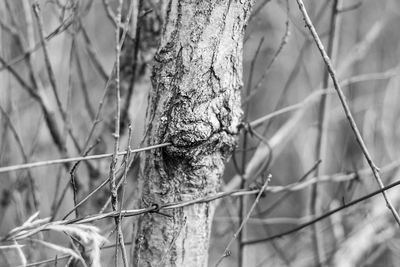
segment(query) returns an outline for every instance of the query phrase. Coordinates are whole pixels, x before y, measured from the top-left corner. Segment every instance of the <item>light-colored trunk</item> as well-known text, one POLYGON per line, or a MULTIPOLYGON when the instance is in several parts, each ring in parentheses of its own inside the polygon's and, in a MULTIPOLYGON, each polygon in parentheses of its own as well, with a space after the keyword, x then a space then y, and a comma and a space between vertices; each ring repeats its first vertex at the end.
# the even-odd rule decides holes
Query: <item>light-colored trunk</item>
MULTIPOLYGON (((196 1, 170 0, 167 8, 160 46, 155 58, 152 81, 153 88, 150 96, 147 117, 146 145, 170 142, 174 145, 161 149, 148 152, 142 158, 142 177, 143 183, 142 206, 158 205, 196 199, 215 193, 218 189, 225 162, 230 156, 235 144, 235 138, 242 111, 240 107, 240 91, 242 84, 242 47, 245 24, 250 13, 252 1, 218 1, 212 0, 196 1)), ((145 214, 139 220, 133 261, 136 266, 207 266, 209 239, 214 208, 213 203, 202 203, 169 212, 168 216, 156 213, 145 214)))

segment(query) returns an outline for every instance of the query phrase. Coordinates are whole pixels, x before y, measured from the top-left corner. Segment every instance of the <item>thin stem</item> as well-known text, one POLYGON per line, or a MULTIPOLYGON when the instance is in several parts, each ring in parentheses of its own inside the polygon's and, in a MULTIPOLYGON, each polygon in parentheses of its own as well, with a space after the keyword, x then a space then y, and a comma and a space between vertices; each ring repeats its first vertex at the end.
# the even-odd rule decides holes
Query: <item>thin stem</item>
MULTIPOLYGON (((281 39, 279 46, 275 52, 272 58, 265 69, 262 75, 257 82, 254 87, 255 88, 247 89, 255 92, 261 86, 272 66, 279 56, 283 50, 283 49, 288 42, 290 33, 290 28, 289 13, 290 13, 288 0, 286 2, 286 16, 285 27, 285 31, 281 39)), ((249 94, 246 99, 246 100, 249 99, 249 94)))
MULTIPOLYGON (((8 123, 8 126, 13 135, 19 149, 23 158, 24 162, 28 162, 28 156, 26 153, 21 140, 16 130, 12 121, 5 110, 4 110, 2 106, 0 104, 0 111, 5 119, 6 123, 8 123)), ((33 205, 34 209, 37 210, 39 209, 39 199, 37 195, 37 191, 38 189, 34 179, 30 170, 27 170, 27 175, 30 185, 31 189, 30 190, 32 195, 33 205)))
MULTIPOLYGON (((316 160, 324 159, 323 163, 316 167, 315 174, 318 178, 320 174, 326 171, 323 167, 327 165, 328 158, 327 150, 327 132, 329 121, 328 111, 329 109, 329 101, 328 94, 322 94, 320 100, 318 114, 318 119, 316 153, 316 160)), ((328 48, 327 53, 330 58, 335 59, 336 57, 338 45, 338 40, 339 18, 338 20, 339 15, 337 11, 341 5, 341 1, 337 0, 334 0, 332 7, 329 35, 328 38, 328 48)), ((313 224, 313 236, 316 265, 321 265, 325 260, 325 255, 324 240, 321 229, 320 224, 313 224)), ((309 213, 312 215, 318 214, 320 211, 318 191, 318 182, 311 187, 309 213)), ((326 70, 323 75, 323 90, 328 90, 329 78, 329 74, 326 70)))
POLYGON ((267 242, 271 240, 279 238, 298 232, 298 231, 314 224, 322 220, 327 218, 336 213, 355 205, 361 202, 369 199, 379 194, 381 194, 390 189, 399 185, 400 185, 400 180, 386 186, 371 193, 356 199, 340 207, 334 209, 321 215, 310 221, 292 229, 288 231, 284 232, 268 237, 251 240, 243 242, 247 245, 255 244, 263 242, 267 242))
MULTIPOLYGON (((120 126, 121 106, 120 85, 120 59, 121 49, 120 34, 121 24, 122 8, 123 0, 119 0, 117 10, 115 21, 116 22, 115 39, 116 62, 115 65, 115 96, 116 110, 115 121, 114 144, 114 152, 111 160, 110 169, 110 180, 111 202, 113 211, 118 211, 118 190, 116 186, 116 166, 118 157, 120 136, 120 126)), ((123 235, 121 225, 121 215, 114 218, 115 224, 118 232, 116 236, 115 259, 115 266, 118 266, 118 249, 120 245, 122 249, 120 241, 123 240, 123 235)), ((129 148, 127 151, 127 156, 129 153, 129 148)), ((126 255, 125 251, 121 254, 126 255)), ((125 267, 127 267, 127 263, 125 266, 125 260, 124 262, 125 267)))
MULTIPOLYGON (((243 175, 245 171, 247 154, 247 148, 248 134, 246 131, 244 134, 243 146, 242 159, 242 167, 240 171, 242 177, 241 182, 240 189, 244 189, 246 181, 243 175)), ((244 240, 245 230, 244 228, 242 233, 242 231, 239 232, 238 241, 239 248, 238 257, 238 267, 242 267, 244 262, 244 246, 242 242, 244 240)), ((248 198, 244 197, 240 199, 239 200, 239 219, 240 217, 239 225, 241 225, 244 220, 246 216, 247 199, 248 198)))
POLYGON ((80 27, 82 34, 82 36, 85 42, 85 48, 91 62, 98 73, 103 79, 104 81, 108 81, 109 77, 105 69, 102 65, 98 56, 95 49, 94 48, 88 33, 87 33, 86 29, 82 23, 80 21, 80 27))
MULTIPOLYGON (((380 188, 384 188, 382 180, 379 173, 379 169, 377 168, 370 155, 352 115, 345 96, 341 88, 337 78, 330 59, 326 52, 320 39, 305 8, 304 4, 302 0, 296 0, 299 6, 300 10, 303 15, 306 25, 309 29, 314 39, 324 61, 333 82, 334 87, 338 95, 346 116, 353 131, 356 139, 367 161, 380 188)), ((382 190, 382 194, 386 202, 388 208, 392 213, 398 225, 400 226, 400 217, 392 204, 389 200, 386 193, 382 190)))
MULTIPOLYGON (((253 77, 255 64, 262 46, 264 41, 264 37, 262 37, 259 43, 251 63, 250 70, 249 78, 247 86, 246 95, 247 97, 251 93, 253 77)), ((243 139, 242 162, 240 173, 244 174, 246 166, 248 134, 247 135, 247 131, 244 135, 243 139)), ((241 267, 243 266, 244 247, 241 241, 243 240, 243 235, 245 234, 245 230, 239 232, 238 240, 239 252, 238 266, 241 267)), ((244 197, 239 200, 239 215, 241 219, 239 225, 241 224, 245 217, 246 213, 247 199, 244 197)), ((248 118, 250 106, 248 104, 245 109, 244 115, 244 119, 248 118)), ((245 180, 243 176, 242 177, 240 189, 243 189, 245 186, 245 180)))
POLYGON ((107 16, 109 19, 117 29, 119 26, 117 15, 115 15, 112 9, 108 0, 102 0, 104 8, 106 12, 107 16))
MULTIPOLYGON (((138 67, 139 62, 140 41, 141 23, 141 16, 140 11, 142 10, 143 0, 139 0, 137 8, 137 15, 135 21, 135 34, 133 39, 134 43, 134 55, 133 62, 129 62, 132 66, 130 72, 131 72, 128 91, 125 97, 126 99, 122 108, 121 113, 121 132, 123 132, 126 128, 127 123, 126 122, 129 118, 129 109, 132 101, 131 100, 135 87, 136 79, 136 75, 138 67)), ((124 75, 129 77, 129 73, 124 75)), ((131 14, 128 14, 130 19, 131 14)), ((131 9, 133 11, 133 5, 131 9)))
POLYGON ((232 237, 230 241, 226 247, 223 254, 221 256, 215 265, 215 267, 218 267, 225 257, 229 256, 230 254, 230 250, 229 252, 230 247, 233 243, 237 237, 238 235, 246 224, 249 219, 251 214, 255 208, 268 185, 270 181, 271 177, 271 175, 269 175, 266 179, 256 198, 243 221, 241 223, 239 227, 232 237))
POLYGON ((43 26, 43 22, 42 18, 39 13, 40 11, 39 5, 38 1, 35 1, 33 5, 33 10, 36 17, 38 28, 39 33, 44 56, 44 58, 49 79, 54 95, 56 100, 57 106, 64 122, 65 124, 66 118, 66 114, 62 106, 62 105, 58 92, 55 75, 52 67, 50 61, 49 55, 47 50, 47 46, 44 33, 43 26))
MULTIPOLYGON (((28 50, 23 51, 22 55, 14 59, 9 62, 0 62, 0 63, 4 66, 0 67, 0 72, 10 68, 12 66, 22 61, 28 57, 34 52, 40 48, 43 44, 42 42, 38 42, 38 43, 28 50)), ((70 16, 64 20, 57 28, 45 37, 45 41, 47 42, 58 35, 59 34, 65 31, 69 26, 73 24, 74 20, 74 16, 70 16)))
MULTIPOLYGON (((94 160, 112 157, 113 153, 107 153, 105 154, 101 154, 89 156, 72 157, 70 158, 60 159, 30 163, 10 166, 0 168, 0 173, 8 172, 13 171, 30 168, 40 167, 45 166, 59 164, 63 164, 78 161, 94 160)), ((164 147, 172 145, 171 143, 164 143, 160 144, 131 150, 130 153, 137 153, 158 148, 164 147)), ((126 150, 117 153, 117 156, 122 156, 127 154, 126 150)))
MULTIPOLYGON (((122 186, 121 201, 120 208, 119 206, 120 215, 118 219, 120 222, 118 229, 118 240, 117 244, 119 244, 121 248, 123 262, 125 267, 129 266, 128 261, 128 257, 126 251, 124 240, 124 237, 122 231, 122 219, 121 212, 123 204, 125 192, 125 186, 122 186)), ((122 180, 122 185, 125 185, 127 182, 127 177, 129 169, 128 162, 129 157, 130 159, 130 153, 131 147, 130 147, 132 135, 132 128, 130 124, 128 127, 128 143, 127 150, 126 148, 127 153, 124 159, 124 168, 122 180)))
POLYGON ((83 96, 85 103, 85 107, 91 120, 93 121, 95 117, 95 112, 92 105, 90 100, 90 96, 88 90, 87 85, 85 81, 84 73, 80 58, 77 50, 74 50, 75 62, 77 68, 77 72, 83 96))
MULTIPOLYGON (((317 98, 324 94, 331 94, 336 92, 332 86, 326 89, 328 90, 323 89, 319 89, 314 91, 313 93, 308 96, 303 100, 295 104, 282 108, 270 113, 263 116, 250 122, 250 127, 254 128, 259 127, 264 123, 269 120, 279 115, 295 110, 305 107, 308 104, 315 102, 317 98)), ((400 75, 398 67, 387 70, 386 72, 370 73, 358 75, 344 80, 339 84, 343 87, 347 87, 355 83, 370 81, 388 79, 398 75, 400 75)))
MULTIPOLYGON (((75 180, 76 180, 75 177, 77 169, 81 161, 79 161, 75 163, 71 169, 70 174, 71 178, 71 182, 74 193, 74 209, 76 218, 80 217, 79 216, 78 209, 79 205, 76 194, 76 190, 75 180)), ((90 152, 98 143, 97 141, 96 143, 84 152, 83 156, 87 156, 90 152)), ((67 216, 69 215, 68 213, 67 216)))
MULTIPOLYGON (((263 211, 261 211, 257 214, 261 217, 262 216, 264 217, 270 214, 270 212, 276 208, 279 205, 286 202, 283 201, 292 193, 291 191, 287 191, 281 196, 273 202, 274 203, 269 204, 269 207, 263 211)), ((317 167, 321 162, 319 159, 318 161, 314 163, 312 167, 299 179, 298 178, 298 183, 300 183, 306 180, 308 176, 314 172, 317 167)))
MULTIPOLYGON (((103 106, 107 96, 108 91, 110 87, 111 79, 112 76, 116 70, 116 64, 114 64, 114 65, 111 72, 111 77, 109 78, 102 68, 98 69, 101 72, 99 72, 106 81, 106 83, 104 91, 101 99, 98 106, 96 114, 91 127, 87 138, 84 147, 86 148, 89 144, 91 139, 94 134, 96 127, 100 121, 100 117, 103 106)), ((123 26, 122 36, 121 37, 119 41, 120 45, 122 46, 124 42, 126 36, 131 15, 128 15, 128 16, 123 26)), ((83 26, 82 27, 83 31, 86 41, 90 41, 86 32, 83 26)), ((130 13, 132 9, 133 8, 130 8, 130 13)), ((98 66, 101 67, 101 65, 98 66)))

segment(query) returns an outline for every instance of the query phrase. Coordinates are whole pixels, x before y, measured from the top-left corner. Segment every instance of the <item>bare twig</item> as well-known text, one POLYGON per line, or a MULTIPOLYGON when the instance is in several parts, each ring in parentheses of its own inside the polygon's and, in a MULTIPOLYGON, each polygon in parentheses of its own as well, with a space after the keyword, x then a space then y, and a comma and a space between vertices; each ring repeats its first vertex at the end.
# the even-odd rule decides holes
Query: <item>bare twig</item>
MULTIPOLYGON (((68 163, 78 161, 82 161, 100 159, 112 157, 113 153, 107 153, 105 154, 101 154, 89 156, 84 156, 53 160, 37 162, 33 163, 24 164, 9 166, 0 168, 0 173, 8 172, 22 169, 39 167, 58 164, 68 163)), ((161 143, 163 144, 159 144, 142 148, 134 149, 129 152, 131 153, 137 153, 158 148, 169 146, 172 144, 170 143, 161 143)), ((127 151, 121 151, 116 155, 121 156, 126 155, 127 151)))
POLYGON ((102 65, 94 48, 88 33, 87 33, 86 29, 82 23, 80 25, 83 38, 85 42, 85 45, 86 51, 94 67, 104 81, 108 81, 109 80, 109 76, 106 71, 102 65))
MULTIPOLYGON (((0 63, 4 66, 0 67, 0 72, 10 68, 12 66, 22 61, 26 58, 28 57, 42 46, 42 42, 39 42, 32 47, 28 50, 25 50, 23 54, 19 57, 16 58, 9 62, 1 61, 0 63)), ((70 25, 74 22, 74 16, 70 16, 64 20, 57 28, 45 37, 45 41, 49 41, 50 40, 67 29, 68 29, 70 25)))
POLYGON ((230 247, 236 239, 239 233, 246 224, 249 219, 251 214, 255 208, 259 201, 259 200, 267 187, 269 182, 270 182, 271 176, 272 175, 269 175, 263 185, 251 207, 248 212, 246 217, 242 222, 237 230, 229 242, 224 251, 222 256, 219 259, 215 265, 216 267, 220 265, 220 264, 226 256, 230 255, 229 251, 230 247))
POLYGON ((66 120, 66 114, 63 108, 58 92, 56 80, 54 72, 52 67, 50 61, 49 55, 47 50, 47 46, 44 33, 43 26, 43 22, 42 18, 39 13, 40 8, 37 0, 33 3, 33 10, 36 17, 39 33, 41 40, 42 49, 43 49, 44 58, 49 79, 54 95, 56 100, 57 106, 64 122, 65 124, 66 120))
POLYGON ((287 0, 286 7, 286 16, 285 27, 285 31, 281 39, 281 41, 279 45, 272 58, 266 67, 262 75, 252 89, 247 89, 252 91, 252 94, 247 96, 245 102, 243 103, 245 103, 250 100, 252 96, 254 96, 257 91, 262 84, 264 80, 268 74, 272 66, 279 56, 288 42, 290 33, 290 29, 289 14, 290 13, 289 4, 287 0))
POLYGON ((349 12, 347 11, 352 11, 361 7, 362 5, 362 0, 360 0, 360 1, 345 7, 342 7, 337 10, 338 13, 349 12))
POLYGON ((284 232, 268 237, 245 241, 244 243, 248 245, 255 244, 268 241, 298 232, 298 231, 316 223, 331 216, 331 215, 341 211, 357 204, 361 202, 369 199, 390 189, 399 185, 400 185, 400 180, 373 192, 362 197, 356 199, 342 206, 332 210, 319 216, 314 219, 295 228, 288 231, 284 232))
POLYGON ((271 0, 264 0, 263 3, 260 4, 257 8, 253 10, 251 15, 249 19, 249 21, 252 21, 262 10, 271 0))
MULTIPOLYGON (((77 191, 75 181, 75 174, 79 165, 82 162, 80 161, 79 161, 75 163, 71 169, 70 174, 71 178, 71 182, 73 190, 74 198, 74 207, 76 218, 80 217, 79 216, 78 211, 78 203, 76 191, 77 191)), ((83 156, 87 156, 90 152, 98 143, 97 141, 96 143, 84 152, 83 156)), ((68 216, 69 214, 65 215, 68 216)))
MULTIPOLYGON (((100 210, 99 213, 104 213, 108 206, 110 205, 111 201, 111 197, 109 197, 100 210)), ((128 161, 127 169, 130 169, 132 164, 139 158, 137 153, 136 155, 134 155, 133 159, 128 161)), ((117 188, 118 190, 123 183, 124 182, 123 177, 118 181, 117 188)), ((125 172, 125 167, 124 170, 125 172)))
POLYGON ((127 20, 132 16, 134 8, 137 8, 137 14, 135 19, 133 20, 134 26, 132 27, 135 31, 133 41, 134 41, 134 45, 133 49, 134 53, 133 62, 128 63, 132 65, 131 70, 131 75, 129 83, 128 91, 125 97, 127 101, 125 101, 121 111, 121 131, 123 132, 126 128, 127 123, 125 123, 129 118, 129 109, 132 101, 131 100, 135 88, 136 78, 136 73, 138 68, 139 62, 138 63, 139 57, 140 44, 141 38, 140 40, 141 24, 141 18, 142 14, 139 12, 142 10, 143 0, 138 0, 137 7, 133 7, 133 3, 129 12, 127 20))
MULTIPOLYGON (((264 37, 262 37, 259 43, 253 58, 251 62, 250 69, 249 77, 247 86, 246 95, 247 97, 251 92, 252 88, 252 84, 255 64, 264 41, 264 37)), ((240 175, 244 173, 247 161, 247 150, 248 136, 248 132, 244 133, 242 148, 242 163, 240 171, 240 175)), ((243 261, 244 251, 244 247, 241 242, 245 233, 245 228, 242 232, 241 230, 238 235, 239 257, 238 256, 239 267, 242 267, 243 261)), ((246 213, 247 199, 244 197, 239 200, 239 214, 240 218, 244 220, 246 213)), ((250 106, 246 105, 244 113, 244 120, 246 120, 249 113, 250 106)), ((245 186, 245 178, 241 175, 241 182, 240 189, 243 189, 245 186)), ((241 224, 242 220, 238 223, 241 224)))
MULTIPOLYGON (((304 4, 302 0, 296 0, 299 6, 300 10, 303 15, 305 22, 311 33, 315 41, 323 59, 328 69, 330 75, 344 110, 346 116, 353 131, 357 141, 369 165, 380 188, 384 188, 383 182, 380 177, 379 170, 376 166, 372 159, 355 122, 348 105, 344 94, 336 77, 336 73, 332 66, 331 60, 327 54, 319 37, 305 8, 304 4)), ((386 193, 382 190, 382 194, 385 199, 387 206, 392 213, 398 225, 400 226, 400 218, 397 212, 387 197, 386 193)))
MULTIPOLYGON (((302 102, 282 109, 262 117, 250 123, 250 127, 257 127, 262 125, 266 121, 274 117, 275 116, 286 112, 304 107, 304 109, 299 111, 269 140, 270 147, 271 147, 275 154, 279 154, 283 147, 294 133, 293 129, 298 125, 305 113, 305 108, 307 108, 309 104, 313 103, 317 100, 321 94, 330 93, 334 92, 332 89, 326 92, 323 90, 318 90, 313 93, 302 102)), ((246 169, 245 178, 249 179, 256 176, 254 174, 259 169, 259 165, 263 163, 266 156, 270 153, 271 149, 268 147, 260 145, 257 149, 251 160, 250 160, 246 169)), ((382 73, 378 73, 371 75, 371 79, 380 78, 384 79, 398 74, 398 70, 392 69, 390 71, 382 73)), ((228 191, 238 187, 240 183, 240 175, 235 175, 225 187, 228 191)), ((343 81, 343 86, 347 86, 353 82, 357 82, 369 80, 365 74, 360 76, 354 77, 347 80, 343 81)))
MULTIPOLYGON (((304 99, 304 100, 298 103, 288 106, 265 115, 249 123, 251 127, 255 128, 260 126, 267 121, 279 115, 301 108, 305 107, 306 105, 314 103, 321 95, 327 94, 331 94, 335 93, 334 87, 330 87, 326 89, 328 90, 320 89, 315 91, 304 99)), ((400 75, 399 68, 397 67, 388 70, 384 72, 373 73, 363 74, 351 77, 340 82, 341 87, 346 87, 352 84, 356 83, 369 81, 378 80, 388 79, 395 76, 400 75)))
MULTIPOLYGON (((315 156, 317 160, 323 159, 322 164, 318 165, 315 171, 316 177, 325 172, 327 163, 329 161, 327 151, 327 139, 329 120, 329 116, 328 112, 330 104, 328 94, 322 94, 319 102, 317 136, 315 156)), ((327 52, 328 56, 334 60, 336 59, 339 36, 338 31, 340 27, 340 19, 337 11, 341 6, 341 0, 333 0, 330 22, 330 28, 328 38, 328 48, 327 52)), ((313 224, 313 240, 316 265, 321 265, 325 260, 325 256, 324 239, 319 224, 313 224)), ((320 206, 317 183, 311 187, 309 207, 309 211, 311 215, 319 214, 320 210, 320 206)), ((327 70, 323 74, 323 82, 322 87, 324 90, 328 90, 329 80, 329 74, 327 70)))
MULTIPOLYGON (((0 104, 0 111, 8 124, 9 127, 15 139, 22 156, 25 163, 29 162, 28 157, 26 153, 21 140, 12 122, 12 121, 5 110, 4 110, 2 106, 0 104)), ((31 189, 31 193, 33 202, 33 206, 35 210, 39 210, 39 199, 37 195, 37 186, 30 170, 27 170, 27 175, 30 185, 31 189)))
MULTIPOLYGON (((120 223, 119 222, 118 229, 118 240, 117 244, 119 244, 121 248, 123 263, 124 261, 124 267, 128 267, 128 257, 126 251, 123 233, 122 232, 122 219, 121 212, 123 204, 125 192, 125 186, 122 186, 121 201, 121 203, 119 207, 120 215, 118 219, 120 223)), ((127 150, 126 148, 127 153, 124 159, 124 168, 122 180, 122 185, 126 184, 127 182, 127 175, 129 170, 128 161, 130 157, 131 146, 130 148, 132 133, 132 128, 130 124, 128 127, 128 143, 127 150)))
POLYGON ((79 78, 80 85, 85 103, 85 107, 88 113, 91 120, 94 120, 95 116, 95 113, 93 107, 91 103, 89 94, 87 86, 85 79, 83 70, 80 58, 77 50, 74 50, 75 61, 77 69, 77 73, 79 78))
POLYGON ((2 28, 10 34, 14 36, 18 36, 18 30, 12 25, 7 24, 0 16, 0 27, 2 28))
MULTIPOLYGON (((88 200, 97 192, 109 182, 110 178, 109 176, 108 178, 104 179, 103 182, 94 189, 84 198, 70 211, 65 215, 63 219, 66 219, 75 209, 83 204, 88 200)), ((118 174, 117 177, 122 176, 122 179, 120 179, 117 185, 117 190, 124 182, 124 176, 126 171, 130 169, 132 164, 138 159, 138 154, 135 154, 135 155, 132 160, 128 160, 125 155, 124 165, 125 163, 124 168, 122 174, 118 174)), ((106 202, 103 206, 99 213, 104 213, 105 209, 107 208, 111 201, 111 198, 109 197, 106 202)))
POLYGON ((109 178, 106 178, 104 181, 93 190, 84 198, 78 203, 73 207, 73 209, 68 212, 63 218, 63 220, 66 220, 69 215, 71 214, 78 208, 82 205, 96 193, 107 184, 109 183, 109 178))
MULTIPOLYGON (((104 72, 105 76, 106 83, 102 98, 101 99, 98 106, 97 111, 87 138, 85 144, 85 148, 88 146, 91 139, 97 126, 100 121, 100 114, 104 105, 105 100, 110 87, 111 79, 114 74, 116 70, 116 64, 114 64, 111 73, 110 77, 108 77, 104 72)), ((119 41, 121 46, 123 45, 127 32, 129 23, 130 21, 130 16, 128 16, 124 24, 122 35, 122 36, 119 41)), ((87 33, 86 36, 84 33, 84 36, 88 37, 87 33)), ((130 6, 130 13, 132 8, 130 6)))
MULTIPOLYGON (((280 197, 274 200, 274 202, 270 204, 268 208, 258 213, 258 216, 266 216, 279 205, 279 204, 284 203, 284 199, 290 195, 291 191, 287 191, 280 197)), ((300 183, 307 179, 307 178, 310 174, 314 172, 315 168, 321 163, 321 160, 316 161, 313 165, 298 181, 300 183)))
POLYGON ((0 58, 0 63, 6 66, 3 67, 6 68, 13 76, 22 87, 25 90, 29 93, 32 98, 36 100, 41 101, 41 99, 36 90, 29 85, 19 74, 12 66, 7 65, 5 60, 1 57, 0 58))
MULTIPOLYGON (((59 261, 66 260, 72 256, 68 254, 66 255, 57 256, 56 258, 52 258, 35 262, 26 264, 27 265, 19 265, 15 267, 32 267, 45 264, 52 263, 56 263, 59 261)), ((105 249, 114 248, 116 244, 112 244, 110 245, 103 246, 99 249, 105 249)), ((132 243, 132 241, 127 241, 129 242, 125 242, 124 245, 131 245, 132 243)), ((92 250, 88 250, 89 253, 92 250)))
MULTIPOLYGON (((116 185, 116 166, 118 157, 120 136, 120 114, 121 110, 120 105, 121 98, 120 97, 120 55, 121 51, 120 34, 121 19, 122 5, 123 1, 119 0, 118 4, 116 17, 115 20, 116 24, 115 37, 115 49, 116 53, 115 70, 115 75, 114 79, 115 85, 115 102, 116 106, 115 123, 115 131, 113 135, 114 139, 114 152, 111 159, 110 170, 110 182, 111 202, 113 211, 118 211, 118 193, 116 185)), ((115 254, 115 266, 118 266, 118 247, 120 239, 119 240, 120 234, 122 237, 122 230, 120 226, 121 220, 121 216, 113 218, 115 219, 116 228, 118 229, 118 233, 116 236, 116 245, 117 243, 115 254)), ((129 153, 129 150, 126 151, 129 153)))
MULTIPOLYGON (((157 211, 174 209, 188 206, 200 203, 205 203, 229 196, 240 196, 256 194, 259 196, 265 191, 272 192, 271 190, 267 190, 264 187, 260 190, 239 190, 228 192, 223 192, 215 194, 214 195, 188 201, 166 204, 159 206, 151 206, 147 208, 132 210, 128 210, 114 211, 102 214, 97 214, 75 219, 52 222, 50 223, 53 225, 84 224, 107 218, 114 218, 120 216, 128 217, 129 216, 135 216, 157 210, 157 211)), ((255 240, 245 241, 247 245, 266 241, 297 232, 302 229, 330 216, 335 213, 345 209, 379 194, 396 186, 400 185, 400 180, 399 180, 381 189, 357 199, 318 217, 289 231, 265 238, 255 240)), ((39 220, 36 224, 39 228, 35 227, 31 228, 32 227, 27 228, 24 226, 14 229, 5 237, 1 239, 3 242, 8 240, 13 236, 25 236, 27 237, 39 232, 47 226, 39 224, 46 223, 50 220, 47 218, 39 220), (29 232, 31 230, 34 232, 29 232)), ((256 202, 252 204, 255 206, 256 202)))
POLYGON ((109 0, 102 0, 103 5, 106 12, 107 16, 111 22, 112 22, 114 26, 118 28, 119 27, 118 18, 117 19, 118 14, 116 15, 112 9, 110 5, 109 0))

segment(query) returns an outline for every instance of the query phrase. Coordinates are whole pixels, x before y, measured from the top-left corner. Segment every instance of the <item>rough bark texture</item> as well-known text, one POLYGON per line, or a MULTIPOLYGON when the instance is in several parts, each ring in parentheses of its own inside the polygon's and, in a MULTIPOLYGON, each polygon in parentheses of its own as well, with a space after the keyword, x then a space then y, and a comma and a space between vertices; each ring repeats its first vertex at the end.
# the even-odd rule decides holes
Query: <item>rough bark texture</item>
MULTIPOLYGON (((147 152, 142 159, 143 177, 142 205, 146 206, 190 200, 200 198, 216 192, 219 186, 225 162, 230 155, 235 145, 235 137, 242 112, 240 106, 240 90, 242 86, 242 48, 244 29, 253 1, 245 0, 222 1, 212 0, 170 0, 167 6, 160 47, 156 54, 152 80, 153 89, 150 96, 147 120, 146 144, 149 145, 172 141, 173 146, 147 152)), ((136 244, 133 261, 137 266, 207 266, 209 237, 214 208, 213 203, 203 203, 171 211, 168 216, 156 213, 143 215, 139 221, 136 244)))

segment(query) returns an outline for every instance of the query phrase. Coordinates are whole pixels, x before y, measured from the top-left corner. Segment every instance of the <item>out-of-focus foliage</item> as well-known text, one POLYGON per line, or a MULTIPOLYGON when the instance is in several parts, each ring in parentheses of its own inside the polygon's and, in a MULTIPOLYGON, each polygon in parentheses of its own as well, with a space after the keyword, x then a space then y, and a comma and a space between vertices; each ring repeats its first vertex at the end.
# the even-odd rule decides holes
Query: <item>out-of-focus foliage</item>
MULTIPOLYGON (((43 50, 37 22, 29 0, 1 0, 0 5, 0 104, 2 111, 0 118, 0 167, 81 155, 89 147, 93 146, 90 154, 110 153, 113 148, 113 124, 115 108, 112 92, 106 93, 100 117, 90 142, 86 143, 92 126, 115 62, 115 26, 109 18, 102 1, 39 1, 40 10, 48 55, 65 117, 59 112, 43 50), (49 127, 49 119, 55 123, 63 144, 57 147, 49 127), (38 94, 36 98, 29 93, 31 89, 38 94), (19 78, 30 88, 24 88, 19 78)), ((400 99, 398 69, 400 54, 399 45, 400 5, 397 0, 350 0, 343 3, 335 39, 337 51, 333 61, 357 124, 376 164, 383 167, 398 160, 400 99)), ((244 48, 243 108, 246 112, 244 119, 248 122, 302 101, 322 87, 325 67, 295 2, 279 0, 258 0, 248 26, 244 48)), ((264 158, 263 162, 271 161, 264 171, 272 174, 271 185, 286 185, 297 182, 316 162, 318 114, 319 97, 303 106, 273 117, 255 129, 258 134, 247 134, 247 153, 242 152, 244 135, 240 136, 234 159, 228 163, 224 179, 226 185, 252 161, 256 147, 274 140, 272 153, 264 158), (291 127, 285 132, 280 131, 285 127, 291 127)), ((397 226, 386 209, 384 201, 379 196, 338 213, 321 222, 325 259, 330 266, 340 262, 350 266, 399 266, 397 226), (371 237, 358 242, 371 242, 365 246, 357 246, 357 240, 350 239, 359 235, 371 237), (365 229, 378 229, 365 233, 365 229)), ((62 219, 74 206, 73 193, 69 185, 71 164, 49 166, 0 174, 0 235, 3 236, 16 227, 23 224, 34 212, 39 211, 42 218, 53 215, 55 219, 62 219)), ((326 152, 322 157, 322 176, 363 173, 350 181, 325 183, 318 187, 319 212, 323 213, 377 189, 377 184, 368 173, 368 167, 350 128, 336 94, 329 94, 329 102, 326 152)), ((260 203, 243 231, 243 240, 270 236, 292 228, 310 219, 309 208, 310 192, 309 188, 289 193, 267 194, 260 203)), ((296 233, 268 242, 244 247, 244 266, 313 266, 315 257, 311 226, 296 233)), ((150 81, 152 48, 143 46, 137 55, 141 68, 136 69, 133 94, 130 100, 129 119, 133 127, 131 147, 139 147, 144 133, 144 121, 150 81)), ((239 220, 238 199, 225 198, 221 201, 215 216, 210 248, 210 264, 214 264, 237 228, 239 220)), ((104 159, 80 163, 76 173, 78 199, 85 197, 108 176, 110 160, 104 159)), ((333 0, 306 0, 305 4, 326 48, 330 34, 333 0)), ((106 201, 109 194, 107 185, 79 209, 80 216, 97 213, 106 201)), ((57 251, 32 243, 38 250, 22 248, 29 262, 55 257, 57 251)), ((1 260, 13 267, 21 263, 17 249, 0 249, 1 260)), ((58 233, 44 233, 46 241, 69 247, 69 240, 58 233)), ((134 191, 133 183, 127 182, 123 208, 134 208, 130 194, 134 191)), ((111 219, 95 223, 106 237, 113 229, 111 219)), ((394 168, 382 173, 385 185, 395 181, 398 172, 394 168)), ((239 250, 234 248, 231 256, 224 260, 225 267, 237 264, 239 250)), ((126 218, 123 224, 126 239, 130 242, 131 222, 134 218, 126 218)), ((157 9, 148 2, 140 15, 157 14, 157 9)), ((125 129, 121 139, 121 150, 127 147, 128 133, 125 129)), ((158 31, 161 26, 154 21, 142 29, 158 31)), ((113 253, 104 251, 103 256, 109 266, 113 253)), ((393 192, 390 197, 397 208, 400 200, 393 192)), ((134 180, 138 170, 134 165, 129 179, 134 180)), ((255 198, 249 197, 244 208, 249 208, 255 198)), ((115 10, 116 1, 110 1, 110 9, 115 10)), ((125 2, 123 16, 127 15, 128 6, 125 2)), ((136 34, 130 27, 129 39, 136 34)))

